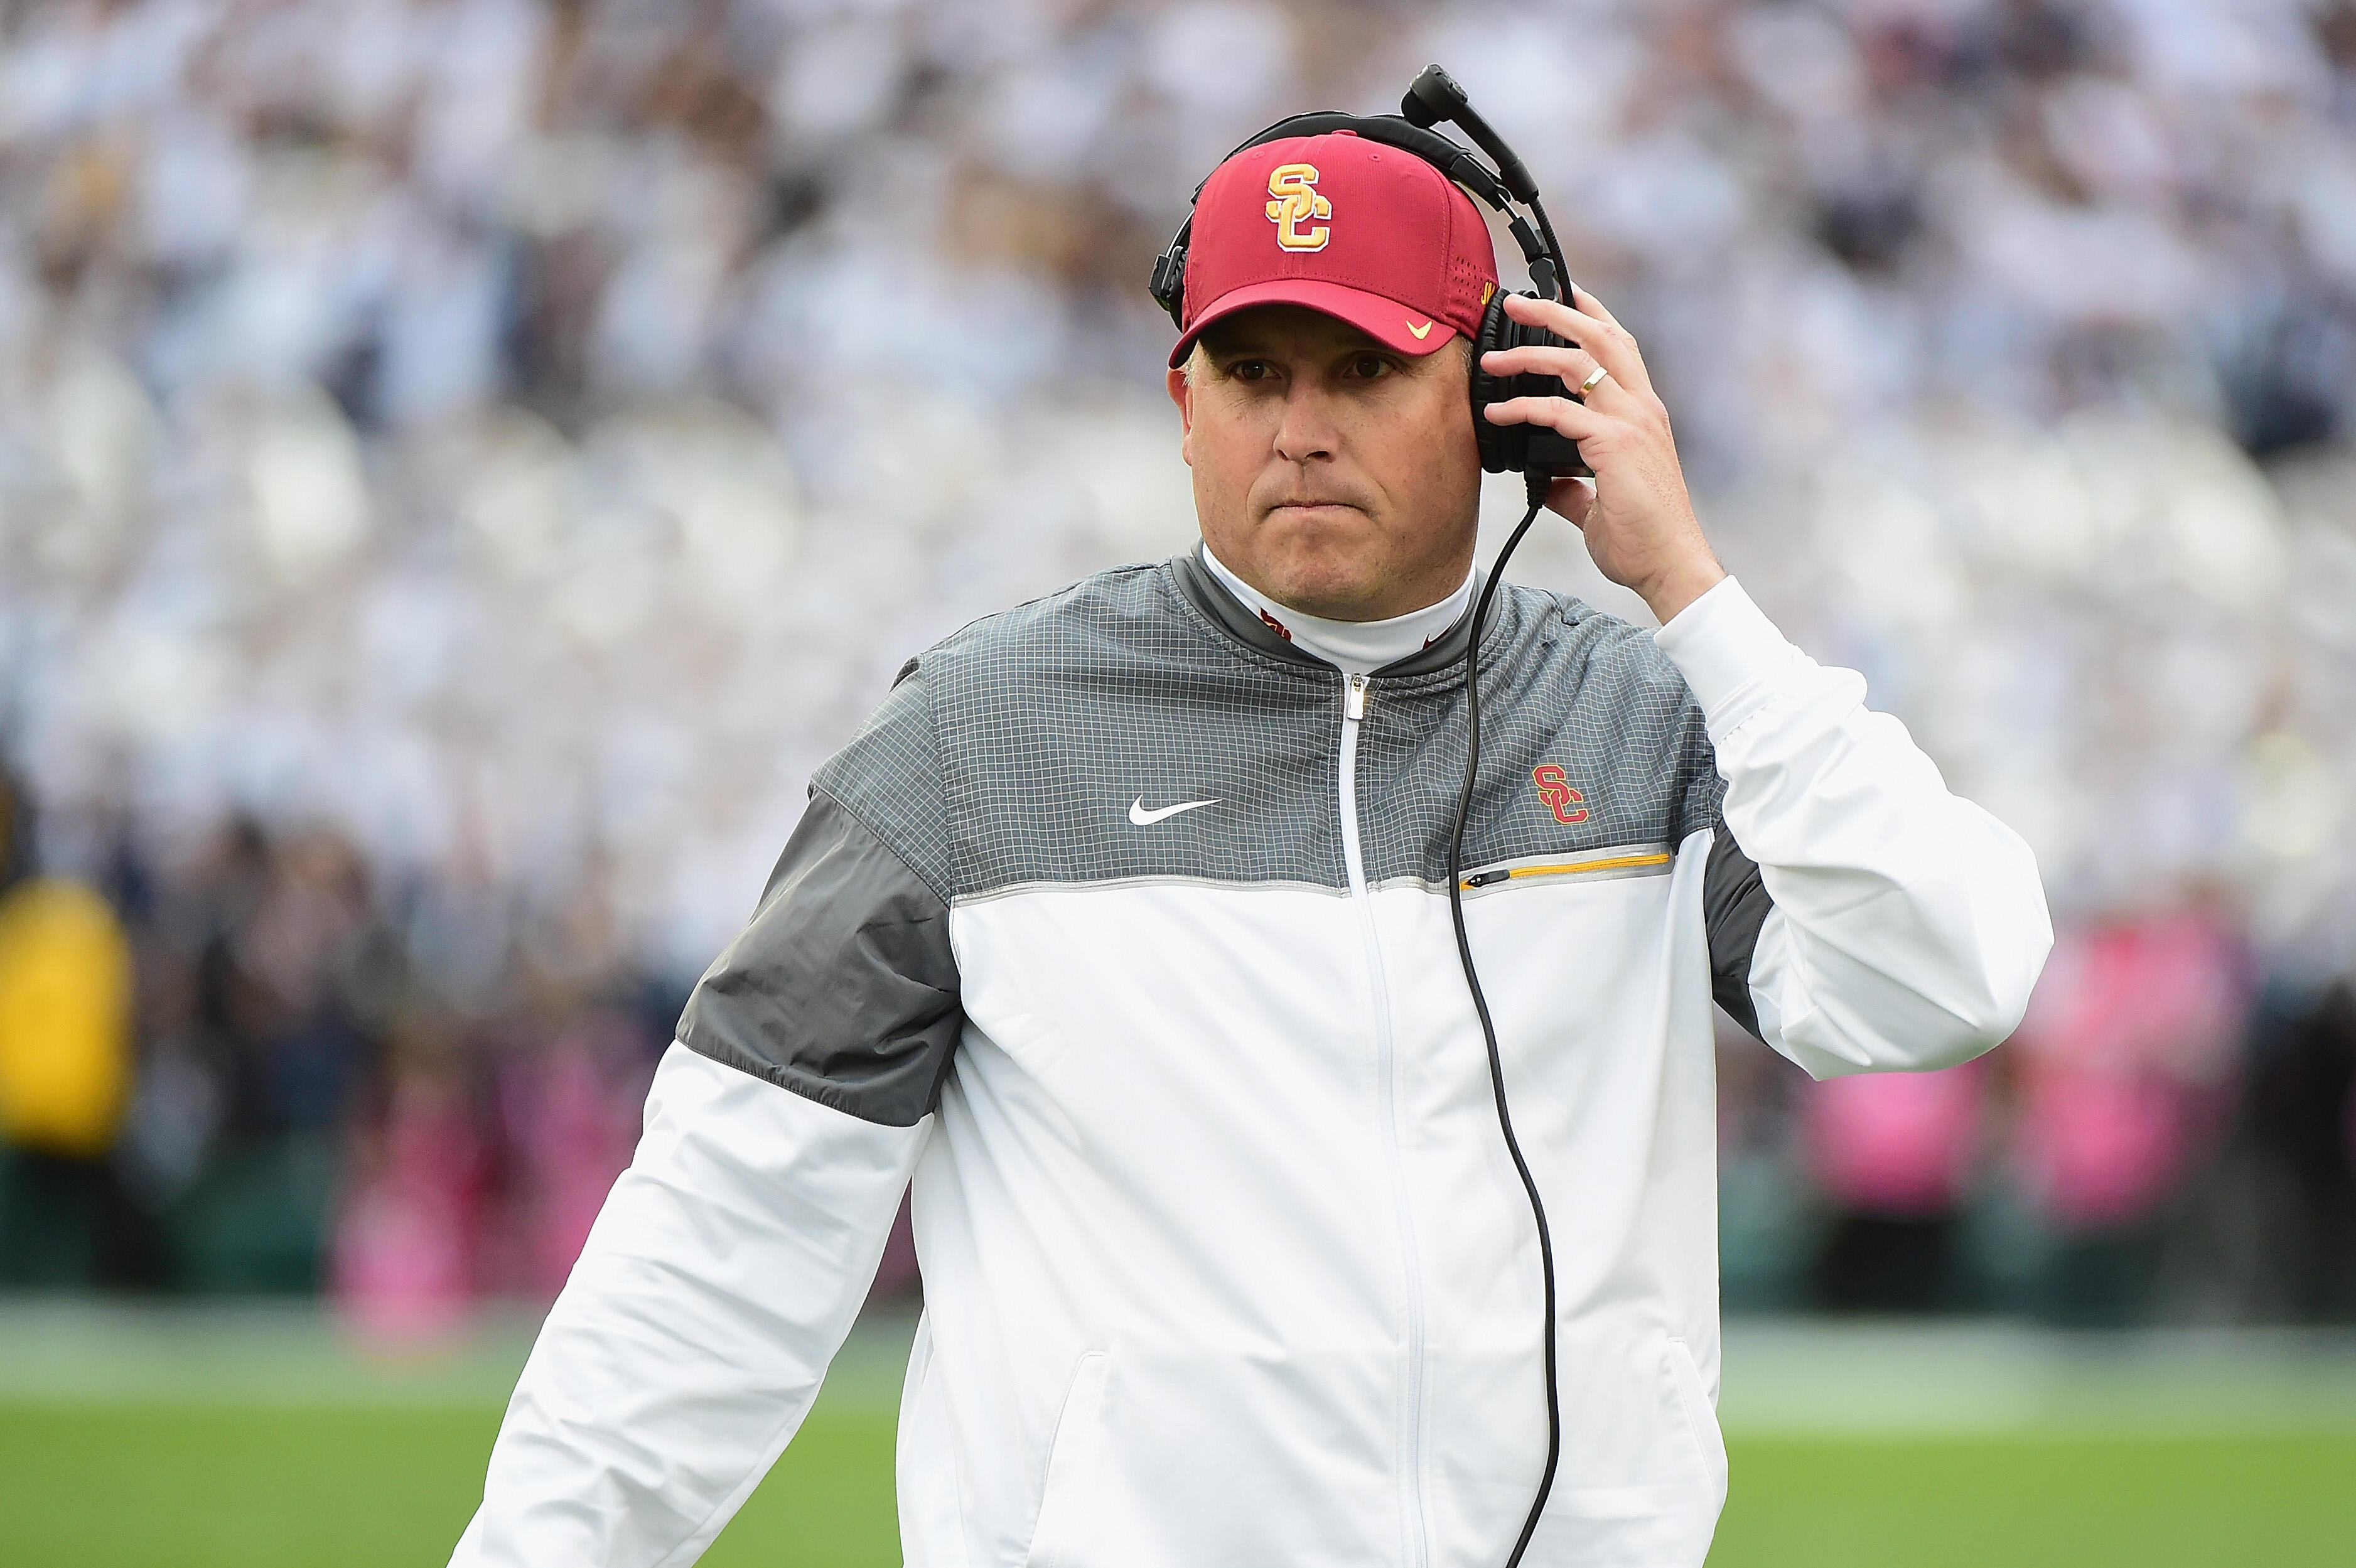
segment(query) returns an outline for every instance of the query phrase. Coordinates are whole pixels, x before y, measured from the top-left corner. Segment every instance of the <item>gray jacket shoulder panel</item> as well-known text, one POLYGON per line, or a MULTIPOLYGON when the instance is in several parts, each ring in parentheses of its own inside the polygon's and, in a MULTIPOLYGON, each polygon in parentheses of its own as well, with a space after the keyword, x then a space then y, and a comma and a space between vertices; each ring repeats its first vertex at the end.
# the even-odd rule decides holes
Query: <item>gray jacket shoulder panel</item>
POLYGON ((1341 886, 1343 859, 1332 805, 1341 688, 1338 671, 1216 623, 1185 591, 1175 561, 1098 573, 1060 593, 970 625, 925 656, 940 751, 940 785, 952 829, 953 897, 977 896, 1018 884, 1166 875, 1246 881, 1294 880, 1341 886), (1138 820, 1179 802, 1204 803, 1178 815, 1138 820))
POLYGON ((1602 723, 1620 730, 1622 747, 1640 740, 1666 776, 1661 807, 1667 818, 1666 842, 1676 843, 1696 831, 1717 827, 1725 784, 1718 771, 1703 713, 1679 668, 1660 648, 1651 631, 1601 613, 1575 599, 1566 600, 1580 627, 1594 626, 1596 639, 1582 685, 1587 699, 1580 704, 1590 720, 1617 712, 1618 720, 1604 719, 1602 723))
POLYGON ((811 788, 830 796, 892 849, 944 902, 954 894, 948 817, 940 786, 940 760, 926 666, 932 656, 906 661, 884 701, 843 748, 817 769, 811 788))
POLYGON ((696 987, 682 1017, 679 1038, 689 1049, 859 1118, 893 1125, 912 1125, 935 1106, 965 1021, 945 901, 937 891, 841 802, 816 792, 772 875, 752 920, 696 987))
MULTIPOLYGON (((1497 597, 1482 648, 1483 762, 1464 847, 1466 867, 1537 856, 1576 855, 1616 845, 1679 843, 1694 831, 1713 826, 1721 786, 1700 711, 1681 675, 1647 632, 1567 596, 1510 584, 1497 597)), ((1377 684, 1361 737, 1361 776, 1376 782, 1380 797, 1361 800, 1361 822, 1369 826, 1369 877, 1408 876, 1444 883, 1447 837, 1464 767, 1467 718, 1459 665, 1377 684)))

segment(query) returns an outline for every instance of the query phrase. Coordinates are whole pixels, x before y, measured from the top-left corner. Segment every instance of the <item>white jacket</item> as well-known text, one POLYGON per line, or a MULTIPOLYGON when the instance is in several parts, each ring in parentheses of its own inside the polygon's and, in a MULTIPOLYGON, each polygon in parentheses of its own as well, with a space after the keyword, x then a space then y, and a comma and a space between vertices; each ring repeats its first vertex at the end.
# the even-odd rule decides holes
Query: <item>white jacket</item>
MULTIPOLYGON (((1539 1270, 1530 1214, 1504 1148, 1445 899, 1446 837, 1463 759, 1462 634, 1369 677, 1343 677, 1248 619, 1192 556, 1101 576, 960 633, 912 663, 881 711, 826 769, 752 923, 700 985, 648 1099, 646 1136, 541 1335, 492 1456, 484 1502, 453 1560, 470 1568, 639 1568, 694 1562, 791 1438, 854 1316, 910 1178, 927 1303, 902 1403, 897 1477, 904 1553, 916 1568, 1500 1564, 1529 1506, 1545 1451, 1539 1270)), ((1563 1458, 1528 1564, 1700 1565, 1726 1491, 1719 1428, 1712 997, 1811 1074, 1944 1067, 1986 1051, 2016 1025, 2051 939, 2033 859, 2015 834, 1946 788, 1897 720, 1865 709, 1863 680, 1792 648, 1730 579, 1654 635, 1530 589, 1503 592, 1483 649, 1483 770, 1466 843, 1466 921, 1499 1035, 1518 1135, 1547 1203, 1558 1274, 1563 1458)))

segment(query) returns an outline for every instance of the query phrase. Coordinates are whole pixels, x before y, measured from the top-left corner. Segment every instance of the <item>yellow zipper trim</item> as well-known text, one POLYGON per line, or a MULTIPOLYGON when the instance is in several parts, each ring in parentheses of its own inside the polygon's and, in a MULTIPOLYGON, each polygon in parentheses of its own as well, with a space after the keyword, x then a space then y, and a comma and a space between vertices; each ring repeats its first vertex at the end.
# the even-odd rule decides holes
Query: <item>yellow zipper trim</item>
MULTIPOLYGON (((1505 880, 1518 879, 1667 864, 1675 858, 1669 852, 1647 855, 1625 856, 1584 862, 1561 863, 1512 868, 1505 871, 1505 880)), ((1461 885, 1469 891, 1475 888, 1473 881, 1467 878, 1461 885)), ((1481 885, 1496 885, 1492 882, 1481 885)))

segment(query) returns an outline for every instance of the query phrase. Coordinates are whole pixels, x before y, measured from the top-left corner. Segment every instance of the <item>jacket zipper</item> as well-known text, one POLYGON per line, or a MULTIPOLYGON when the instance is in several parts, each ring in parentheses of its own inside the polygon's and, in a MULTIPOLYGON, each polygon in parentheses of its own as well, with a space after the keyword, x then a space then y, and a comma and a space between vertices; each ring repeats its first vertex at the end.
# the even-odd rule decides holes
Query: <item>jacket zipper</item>
POLYGON ((1356 763, 1360 727, 1367 707, 1370 681, 1362 674, 1345 676, 1344 709, 1339 763, 1339 808, 1348 889, 1358 917, 1373 1002, 1383 1150, 1392 1194, 1402 1272, 1402 1294, 1406 1322, 1406 1365, 1402 1375, 1401 1420, 1396 1448, 1406 1483, 1403 1522, 1407 1568, 1424 1568, 1429 1557, 1421 1465, 1421 1411, 1426 1329, 1417 1244, 1407 1193, 1398 1116, 1397 1065, 1386 976, 1365 872, 1356 800, 1356 763))

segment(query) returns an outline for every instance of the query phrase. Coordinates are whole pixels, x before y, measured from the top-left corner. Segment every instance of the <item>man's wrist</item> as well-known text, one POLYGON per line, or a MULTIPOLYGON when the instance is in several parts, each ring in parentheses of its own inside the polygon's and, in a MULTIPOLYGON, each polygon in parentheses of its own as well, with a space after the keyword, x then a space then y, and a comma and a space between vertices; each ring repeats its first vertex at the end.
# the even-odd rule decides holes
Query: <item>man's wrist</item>
POLYGON ((1712 555, 1704 550, 1699 556, 1685 559, 1637 590, 1658 622, 1665 626, 1688 606, 1729 575, 1712 555))

